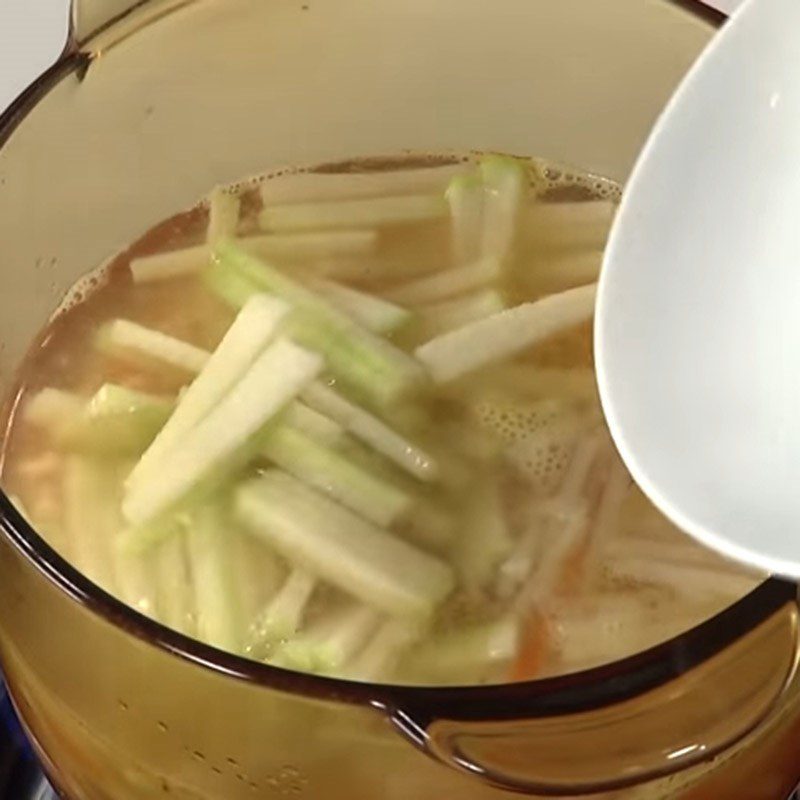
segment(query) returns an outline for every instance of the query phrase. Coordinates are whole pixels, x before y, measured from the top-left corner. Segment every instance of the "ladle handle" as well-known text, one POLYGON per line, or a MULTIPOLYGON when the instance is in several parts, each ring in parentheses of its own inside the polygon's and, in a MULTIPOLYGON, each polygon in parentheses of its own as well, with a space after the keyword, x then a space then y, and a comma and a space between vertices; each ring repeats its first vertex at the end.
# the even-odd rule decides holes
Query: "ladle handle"
POLYGON ((798 682, 795 654, 797 623, 796 586, 773 579, 713 619, 675 639, 636 656, 591 671, 533 682, 474 690, 470 698, 459 690, 428 690, 398 698, 389 718, 400 732, 428 755, 501 789, 541 796, 570 796, 611 791, 662 779, 679 772, 689 782, 713 756, 728 750, 780 713, 787 687, 798 682))

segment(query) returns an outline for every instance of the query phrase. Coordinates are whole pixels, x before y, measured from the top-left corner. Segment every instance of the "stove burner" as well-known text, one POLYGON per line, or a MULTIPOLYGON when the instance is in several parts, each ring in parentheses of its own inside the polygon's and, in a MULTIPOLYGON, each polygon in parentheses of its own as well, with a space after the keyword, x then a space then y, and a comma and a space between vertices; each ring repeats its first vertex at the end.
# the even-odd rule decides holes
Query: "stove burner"
POLYGON ((0 800, 58 800, 57 796, 47 782, 21 729, 11 705, 5 686, 0 679, 0 800))

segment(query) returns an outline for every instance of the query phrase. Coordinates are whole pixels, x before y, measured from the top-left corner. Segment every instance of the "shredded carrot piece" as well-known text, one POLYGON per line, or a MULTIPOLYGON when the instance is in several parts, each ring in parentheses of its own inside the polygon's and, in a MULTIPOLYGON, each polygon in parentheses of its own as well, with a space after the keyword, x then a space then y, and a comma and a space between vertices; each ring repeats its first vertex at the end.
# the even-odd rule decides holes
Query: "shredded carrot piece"
POLYGON ((541 674, 549 654, 551 639, 548 622, 544 615, 534 610, 520 624, 520 644, 517 657, 511 666, 509 677, 510 681, 520 681, 533 680, 541 674))

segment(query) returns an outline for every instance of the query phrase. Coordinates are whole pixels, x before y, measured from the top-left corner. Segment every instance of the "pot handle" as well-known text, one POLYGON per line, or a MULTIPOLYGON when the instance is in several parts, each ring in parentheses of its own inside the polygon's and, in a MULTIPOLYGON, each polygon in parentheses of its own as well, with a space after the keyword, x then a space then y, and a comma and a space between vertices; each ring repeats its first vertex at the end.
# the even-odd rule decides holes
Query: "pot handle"
POLYGON ((710 621, 676 640, 616 664, 586 672, 529 683, 478 689, 470 700, 459 690, 425 690, 398 697, 389 715, 394 726, 417 747, 442 762, 504 790, 546 796, 571 796, 615 790, 671 776, 670 781, 690 779, 700 770, 691 769, 730 748, 776 713, 788 685, 797 680, 795 656, 797 606, 790 588, 779 589, 787 602, 752 630, 699 659, 692 653, 693 635, 699 631, 707 639, 710 621), (666 657, 673 672, 659 670, 666 657))

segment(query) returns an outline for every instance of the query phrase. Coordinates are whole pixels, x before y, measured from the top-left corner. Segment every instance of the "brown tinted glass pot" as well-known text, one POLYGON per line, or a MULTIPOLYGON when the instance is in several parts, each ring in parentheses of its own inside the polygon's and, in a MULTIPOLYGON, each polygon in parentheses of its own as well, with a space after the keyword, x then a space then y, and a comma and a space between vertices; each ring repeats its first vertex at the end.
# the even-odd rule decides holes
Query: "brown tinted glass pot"
MULTIPOLYGON (((15 364, 74 279, 161 219, 192 204, 209 186, 281 165, 412 151, 488 149, 550 157, 624 181, 649 128, 677 82, 720 22, 695 4, 651 0, 146 0, 85 0, 77 6, 72 39, 59 63, 7 112, 0 125, 0 389, 10 391, 15 364)), ((517 685, 442 690, 375 686, 293 674, 223 654, 174 634, 117 603, 63 563, 0 496, 0 659, 18 708, 54 781, 69 800, 232 800, 287 797, 333 800, 485 800, 518 791, 532 796, 783 800, 800 777, 800 682, 797 677, 795 588, 773 581, 700 627, 660 647, 591 672, 517 685)))

